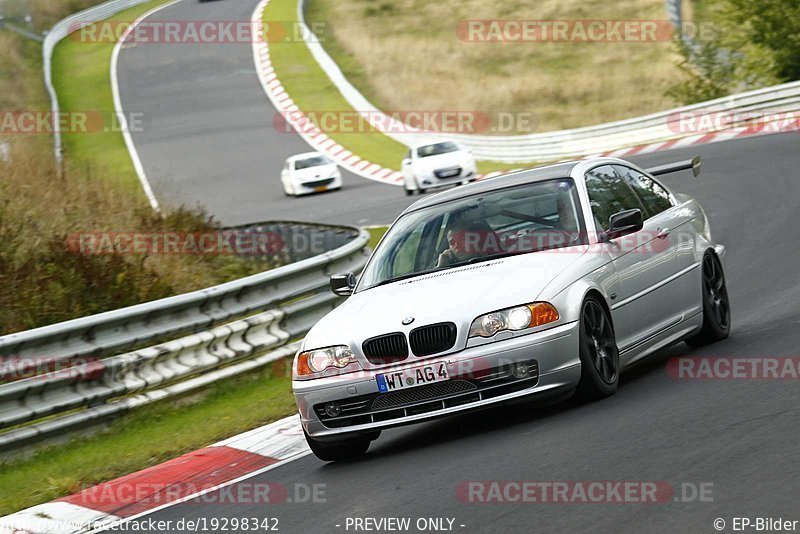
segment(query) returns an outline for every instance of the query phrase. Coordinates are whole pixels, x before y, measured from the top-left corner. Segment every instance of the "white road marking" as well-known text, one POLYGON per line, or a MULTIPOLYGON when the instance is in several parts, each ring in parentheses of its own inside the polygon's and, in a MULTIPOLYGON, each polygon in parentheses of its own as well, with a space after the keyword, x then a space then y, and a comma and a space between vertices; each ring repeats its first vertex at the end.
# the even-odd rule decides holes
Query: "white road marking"
POLYGON ((124 47, 124 43, 137 25, 150 16, 181 1, 182 0, 173 0, 146 12, 133 22, 125 31, 117 42, 112 51, 110 73, 115 115, 117 116, 124 140, 139 180, 146 196, 151 206, 156 212, 160 212, 160 206, 145 173, 143 165, 130 133, 127 117, 125 115, 121 100, 118 79, 118 60, 120 52, 124 47))

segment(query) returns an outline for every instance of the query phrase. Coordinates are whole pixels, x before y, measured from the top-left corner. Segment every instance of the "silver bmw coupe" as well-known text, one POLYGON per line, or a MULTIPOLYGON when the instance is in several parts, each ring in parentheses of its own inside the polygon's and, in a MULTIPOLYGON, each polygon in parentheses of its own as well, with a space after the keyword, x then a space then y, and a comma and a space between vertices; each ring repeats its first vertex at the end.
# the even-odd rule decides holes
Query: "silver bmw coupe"
POLYGON ((527 170, 483 181, 423 198, 404 211, 387 231, 358 277, 349 272, 331 277, 331 290, 349 298, 310 329, 293 363, 293 390, 309 446, 321 460, 343 460, 362 456, 383 428, 419 422, 528 396, 553 397, 576 395, 591 401, 616 393, 620 370, 662 348, 683 341, 696 346, 727 338, 732 320, 721 260, 726 249, 712 239, 706 214, 696 200, 666 188, 656 177, 685 170, 699 174, 700 158, 646 170, 617 158, 595 158, 527 170))

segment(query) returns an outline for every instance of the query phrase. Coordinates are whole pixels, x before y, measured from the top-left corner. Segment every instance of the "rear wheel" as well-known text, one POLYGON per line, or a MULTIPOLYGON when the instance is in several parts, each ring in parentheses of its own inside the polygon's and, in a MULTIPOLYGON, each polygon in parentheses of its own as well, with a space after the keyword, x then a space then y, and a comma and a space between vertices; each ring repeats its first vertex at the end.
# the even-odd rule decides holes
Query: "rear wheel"
POLYGON ((377 437, 365 434, 343 440, 331 442, 324 442, 316 440, 307 434, 304 429, 304 434, 308 444, 313 453, 321 460, 326 461, 340 461, 353 460, 361 457, 366 453, 371 441, 377 437))
POLYGON ((716 255, 710 252, 705 253, 702 264, 703 318, 703 325, 700 331, 694 336, 686 340, 689 345, 695 347, 706 345, 727 338, 730 332, 731 313, 724 273, 720 262, 716 255))
POLYGON ((595 400, 613 395, 617 391, 619 375, 619 354, 611 321, 604 307, 597 297, 590 296, 583 303, 580 321, 579 344, 579 351, 582 368, 580 380, 576 392, 577 396, 586 400, 595 400))

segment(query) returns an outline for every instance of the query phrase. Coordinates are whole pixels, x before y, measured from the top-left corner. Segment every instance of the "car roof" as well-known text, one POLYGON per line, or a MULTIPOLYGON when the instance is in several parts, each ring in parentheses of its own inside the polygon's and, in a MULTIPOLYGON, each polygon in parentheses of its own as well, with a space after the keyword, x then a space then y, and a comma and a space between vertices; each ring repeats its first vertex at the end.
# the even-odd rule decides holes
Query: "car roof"
POLYGON ((287 157, 287 161, 295 161, 301 159, 305 159, 318 156, 324 155, 319 152, 314 151, 312 152, 308 152, 294 155, 288 158, 287 157))
POLYGON ((451 142, 456 144, 460 146, 461 145, 458 141, 453 139, 442 138, 440 139, 429 139, 418 141, 409 148, 416 149, 425 146, 433 145, 445 142, 451 142))
POLYGON ((572 170, 580 161, 570 161, 546 166, 523 170, 486 179, 431 195, 417 201, 406 209, 403 214, 466 197, 534 182, 553 179, 570 177, 572 170))

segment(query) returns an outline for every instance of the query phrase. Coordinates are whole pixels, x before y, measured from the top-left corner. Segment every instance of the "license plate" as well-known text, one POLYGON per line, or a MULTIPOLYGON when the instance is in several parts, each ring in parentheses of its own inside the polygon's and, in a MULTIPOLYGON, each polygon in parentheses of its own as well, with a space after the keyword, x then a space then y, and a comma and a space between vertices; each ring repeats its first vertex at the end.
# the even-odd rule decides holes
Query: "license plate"
POLYGON ((437 382, 449 380, 446 363, 441 362, 439 363, 399 370, 391 373, 377 374, 376 377, 380 393, 383 393, 400 390, 437 382))
POLYGON ((317 186, 319 187, 315 187, 314 190, 316 192, 322 192, 327 190, 327 186, 317 186))
POLYGON ((461 173, 460 169, 451 169, 453 170, 440 171, 437 175, 441 178, 447 178, 457 176, 461 173))

